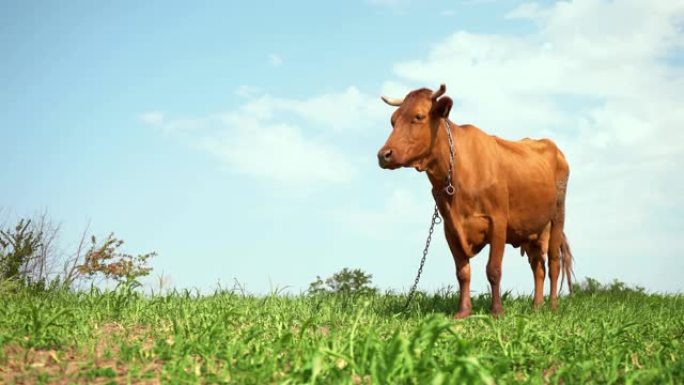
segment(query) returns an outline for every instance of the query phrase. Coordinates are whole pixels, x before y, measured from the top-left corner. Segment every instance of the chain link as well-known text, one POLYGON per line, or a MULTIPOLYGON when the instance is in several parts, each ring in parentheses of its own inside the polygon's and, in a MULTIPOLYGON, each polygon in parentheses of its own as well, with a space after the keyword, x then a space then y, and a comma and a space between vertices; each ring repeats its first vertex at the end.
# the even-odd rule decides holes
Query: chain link
MULTIPOLYGON (((428 252, 434 230, 434 225, 442 222, 439 213, 438 207, 436 203, 433 214, 432 219, 419 267, 416 277, 407 297, 407 299, 402 312, 406 311, 415 293, 421 276, 428 252)), ((443 190, 449 195, 454 195, 455 190, 452 184, 452 175, 454 156, 454 149, 449 122, 445 118, 445 126, 447 133, 450 150, 450 158, 447 179, 447 185, 443 190)))

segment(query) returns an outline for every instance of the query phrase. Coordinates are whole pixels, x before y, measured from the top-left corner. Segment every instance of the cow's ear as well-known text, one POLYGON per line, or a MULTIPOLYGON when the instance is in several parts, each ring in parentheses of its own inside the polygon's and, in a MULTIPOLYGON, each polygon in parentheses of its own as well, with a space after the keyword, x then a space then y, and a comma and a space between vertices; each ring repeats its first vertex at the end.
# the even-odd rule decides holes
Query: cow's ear
POLYGON ((453 105, 453 102, 451 98, 447 96, 443 96, 435 102, 434 101, 431 113, 435 116, 441 118, 448 118, 451 109, 453 105))

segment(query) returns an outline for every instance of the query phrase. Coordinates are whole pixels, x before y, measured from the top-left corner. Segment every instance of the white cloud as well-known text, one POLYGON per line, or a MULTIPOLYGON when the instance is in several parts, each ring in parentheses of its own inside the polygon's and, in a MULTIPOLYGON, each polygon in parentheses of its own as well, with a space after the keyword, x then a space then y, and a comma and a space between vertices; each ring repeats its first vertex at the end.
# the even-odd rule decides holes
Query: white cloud
POLYGON ((304 137, 299 127, 287 124, 264 121, 258 118, 236 114, 222 117, 227 130, 220 130, 213 135, 203 137, 197 142, 199 148, 207 150, 236 172, 258 178, 273 180, 277 182, 300 185, 314 183, 340 183, 349 181, 354 174, 354 168, 340 151, 324 141, 304 137))
POLYGON ((326 131, 330 130, 337 131, 356 131, 373 125, 377 120, 386 116, 386 110, 380 102, 378 98, 363 94, 355 87, 349 87, 345 91, 338 93, 317 95, 305 100, 282 98, 276 98, 269 95, 265 95, 241 107, 242 111, 267 120, 280 113, 287 113, 294 114, 299 118, 312 124, 319 130, 326 131))
POLYGON ((258 94, 258 93, 262 91, 257 87, 252 86, 248 85, 241 85, 234 90, 234 94, 240 97, 245 98, 250 98, 258 94))
POLYGON ((356 166, 349 158, 349 151, 345 152, 335 146, 340 140, 357 135, 365 128, 372 126, 386 112, 376 99, 363 94, 355 87, 350 87, 341 93, 323 94, 307 99, 276 98, 266 94, 253 99, 233 110, 206 116, 172 120, 160 119, 143 119, 146 123, 160 127, 165 132, 172 135, 200 150, 211 154, 232 172, 257 178, 305 187, 322 183, 342 183, 350 181, 356 173, 356 166))
POLYGON ((268 58, 269 58, 269 63, 274 67, 279 67, 281 64, 282 66, 283 61, 282 57, 280 55, 273 53, 271 53, 268 58))
MULTIPOLYGON (((474 123, 490 133, 509 138, 550 136, 557 141, 568 157, 572 168, 569 197, 568 227, 585 253, 609 258, 653 254, 653 239, 665 239, 674 243, 680 237, 681 219, 675 227, 661 225, 666 207, 684 213, 684 202, 680 195, 684 187, 684 180, 672 177, 678 172, 674 164, 684 164, 684 108, 684 68, 666 58, 684 47, 684 37, 681 26, 684 16, 684 1, 664 1, 658 2, 585 0, 559 3, 546 7, 531 3, 523 4, 508 14, 508 18, 526 18, 537 24, 536 32, 525 36, 471 33, 460 30, 434 46, 426 59, 403 62, 393 67, 400 80, 386 83, 384 89, 414 88, 420 86, 434 87, 446 81, 448 94, 456 100, 451 119, 463 123, 474 123)), ((662 252, 672 259, 683 247, 676 246, 662 252)))
POLYGON ((391 240, 398 234, 405 234, 413 228, 420 227, 429 216, 431 207, 435 204, 425 199, 418 199, 413 192, 402 187, 391 192, 387 197, 382 208, 372 209, 349 207, 333 210, 332 215, 333 219, 366 237, 379 240, 391 240))
POLYGON ((165 119, 165 115, 161 112, 157 111, 149 111, 151 112, 144 113, 140 115, 140 121, 146 124, 154 126, 158 126, 164 123, 165 119))
POLYGON ((521 4, 508 13, 506 14, 505 18, 510 19, 532 19, 536 18, 540 16, 540 9, 538 4, 533 2, 528 2, 521 4))

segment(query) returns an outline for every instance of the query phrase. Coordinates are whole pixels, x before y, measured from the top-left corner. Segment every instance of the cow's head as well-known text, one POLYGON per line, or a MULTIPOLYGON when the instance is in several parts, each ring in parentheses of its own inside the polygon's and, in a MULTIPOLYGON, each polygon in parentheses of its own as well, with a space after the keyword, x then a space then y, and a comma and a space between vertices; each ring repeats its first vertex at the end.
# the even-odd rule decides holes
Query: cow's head
POLYGON ((401 167, 413 167, 420 171, 426 170, 439 127, 443 118, 448 118, 453 102, 448 96, 440 97, 446 92, 446 87, 443 83, 435 92, 425 88, 412 91, 403 99, 388 98, 383 96, 381 100, 390 105, 400 107, 392 114, 391 121, 393 129, 385 144, 378 153, 379 166, 386 169, 395 169, 401 167))

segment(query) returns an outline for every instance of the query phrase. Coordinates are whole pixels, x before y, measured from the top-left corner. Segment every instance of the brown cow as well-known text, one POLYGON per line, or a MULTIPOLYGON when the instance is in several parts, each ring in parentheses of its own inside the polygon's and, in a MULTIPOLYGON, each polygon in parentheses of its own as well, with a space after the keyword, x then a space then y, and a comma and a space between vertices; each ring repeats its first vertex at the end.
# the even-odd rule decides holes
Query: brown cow
POLYGON ((569 167, 562 152, 549 139, 509 141, 490 135, 471 125, 458 125, 448 120, 453 101, 445 94, 446 88, 442 83, 439 90, 419 89, 411 92, 403 99, 381 98, 388 104, 399 107, 391 116, 392 132, 378 154, 380 168, 414 167, 417 171, 426 171, 433 188, 432 193, 444 221, 446 238, 454 259, 460 288, 460 303, 456 318, 467 317, 471 312, 470 285, 471 273, 469 260, 486 245, 490 245, 487 275, 492 291, 492 312, 495 316, 503 313, 500 294, 502 260, 506 243, 529 250, 531 265, 535 279, 534 307, 542 305, 545 273, 542 251, 547 248, 550 282, 550 305, 554 310, 557 306, 557 283, 563 261, 563 275, 570 279, 572 261, 566 239, 563 231, 565 198, 569 167), (448 132, 453 141, 453 167, 450 166, 451 153, 448 132), (452 168, 450 185, 448 175, 452 168), (444 188, 453 185, 449 190, 444 188))

